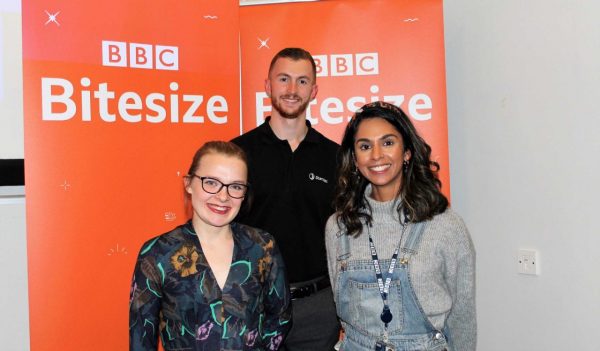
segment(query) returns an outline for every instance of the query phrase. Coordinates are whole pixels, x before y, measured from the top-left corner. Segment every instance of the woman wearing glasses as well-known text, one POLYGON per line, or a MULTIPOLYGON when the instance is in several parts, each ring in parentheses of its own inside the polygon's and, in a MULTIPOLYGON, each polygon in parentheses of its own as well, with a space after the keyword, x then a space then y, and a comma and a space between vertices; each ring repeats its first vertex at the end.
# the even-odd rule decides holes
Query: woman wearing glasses
POLYGON ((289 328, 291 306, 282 258, 272 236, 263 231, 233 222, 248 194, 247 164, 244 152, 233 143, 217 141, 205 143, 196 153, 184 181, 185 190, 191 201, 193 211, 191 220, 169 232, 152 239, 143 245, 138 258, 132 282, 130 304, 130 351, 157 351, 159 335, 165 350, 277 350, 289 328))
POLYGON ((461 218, 448 207, 448 199, 440 192, 441 184, 437 176, 438 164, 431 160, 431 148, 419 135, 407 116, 396 106, 383 102, 375 102, 364 106, 356 112, 346 129, 341 146, 341 166, 335 203, 336 213, 329 218, 326 229, 326 241, 329 271, 338 313, 345 331, 341 346, 342 351, 404 350, 435 351, 474 351, 476 344, 475 281, 475 252, 468 232, 461 218))

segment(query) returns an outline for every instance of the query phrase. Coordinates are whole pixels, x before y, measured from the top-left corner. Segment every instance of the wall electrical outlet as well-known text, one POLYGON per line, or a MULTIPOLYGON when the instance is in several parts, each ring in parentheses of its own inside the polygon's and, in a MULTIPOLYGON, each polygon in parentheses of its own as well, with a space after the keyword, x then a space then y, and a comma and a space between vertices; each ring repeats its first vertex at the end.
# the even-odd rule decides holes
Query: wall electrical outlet
POLYGON ((536 275, 540 274, 539 273, 539 266, 538 255, 536 250, 519 250, 517 259, 518 261, 518 274, 536 275))

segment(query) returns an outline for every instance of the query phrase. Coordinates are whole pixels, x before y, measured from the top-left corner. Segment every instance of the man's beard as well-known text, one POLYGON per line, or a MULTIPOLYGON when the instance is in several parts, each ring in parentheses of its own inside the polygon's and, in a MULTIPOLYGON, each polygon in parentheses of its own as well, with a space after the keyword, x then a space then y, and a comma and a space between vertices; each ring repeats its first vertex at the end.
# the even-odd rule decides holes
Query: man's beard
POLYGON ((280 102, 280 99, 291 98, 301 100, 300 96, 294 95, 284 95, 278 98, 272 98, 272 107, 284 118, 289 119, 293 119, 297 118, 306 111, 307 107, 310 102, 310 99, 300 105, 294 110, 290 112, 285 111, 280 102))

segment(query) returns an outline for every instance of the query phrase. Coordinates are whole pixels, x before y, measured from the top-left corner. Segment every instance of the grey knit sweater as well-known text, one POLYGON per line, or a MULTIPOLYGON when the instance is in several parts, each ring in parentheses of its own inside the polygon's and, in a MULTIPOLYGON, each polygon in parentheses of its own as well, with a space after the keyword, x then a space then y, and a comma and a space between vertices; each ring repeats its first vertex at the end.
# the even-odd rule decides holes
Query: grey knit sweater
MULTIPOLYGON (((443 213, 435 216, 427 225, 422 238, 417 255, 413 256, 410 271, 411 281, 419 302, 434 327, 441 331, 445 326, 450 333, 450 351, 472 351, 476 349, 475 266, 475 251, 467 229, 462 219, 449 208, 443 213)), ((369 231, 372 237, 380 259, 390 259, 400 239, 401 227, 396 209, 397 205, 396 201, 379 202, 367 196, 367 200, 372 208, 373 224, 369 231)), ((330 279, 335 293, 338 272, 336 263, 339 241, 337 236, 344 231, 338 226, 335 213, 329 219, 326 226, 326 244, 330 279)), ((350 237, 350 260, 371 260, 367 231, 365 231, 356 238, 350 237)), ((410 226, 406 232, 410 232, 410 226)))

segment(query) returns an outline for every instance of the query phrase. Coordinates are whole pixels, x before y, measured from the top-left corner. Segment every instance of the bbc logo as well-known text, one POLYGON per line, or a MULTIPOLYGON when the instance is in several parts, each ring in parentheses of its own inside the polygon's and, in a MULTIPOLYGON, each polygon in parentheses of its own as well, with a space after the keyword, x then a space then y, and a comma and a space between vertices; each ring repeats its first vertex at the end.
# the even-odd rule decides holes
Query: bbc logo
POLYGON ((340 54, 332 55, 314 55, 313 57, 316 65, 318 77, 335 76, 371 75, 379 75, 378 53, 373 53, 340 54))
POLYGON ((102 62, 103 66, 125 67, 146 69, 169 70, 178 70, 178 47, 174 46, 154 45, 150 44, 132 43, 113 41, 102 41, 102 62))

